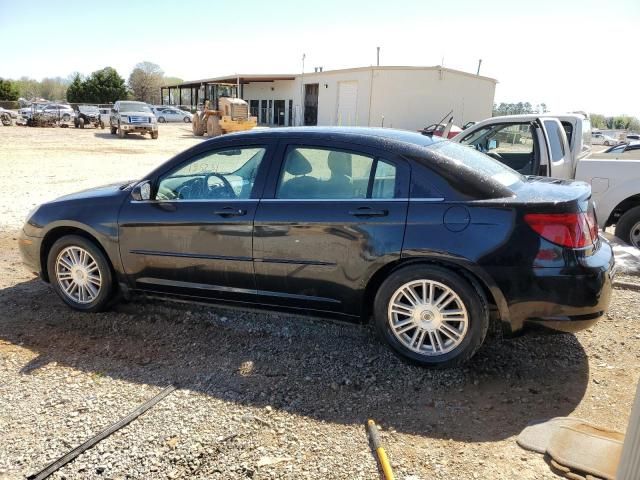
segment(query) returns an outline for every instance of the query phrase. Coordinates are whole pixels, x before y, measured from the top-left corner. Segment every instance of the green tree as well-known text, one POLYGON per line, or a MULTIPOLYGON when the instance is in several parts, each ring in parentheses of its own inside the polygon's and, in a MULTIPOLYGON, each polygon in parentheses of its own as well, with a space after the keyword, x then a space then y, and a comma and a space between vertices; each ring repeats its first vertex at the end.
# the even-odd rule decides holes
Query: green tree
POLYGON ((79 73, 75 73, 72 81, 67 89, 66 96, 68 102, 75 103, 82 103, 84 96, 84 86, 82 78, 79 73))
POLYGON ((164 73, 158 65, 150 62, 145 61, 137 64, 131 73, 128 82, 129 87, 133 93, 134 99, 149 103, 160 103, 160 87, 164 85, 164 73))
POLYGON ((525 114, 538 113, 543 113, 547 111, 547 107, 545 103, 536 104, 535 109, 530 102, 506 103, 503 102, 499 104, 494 104, 493 111, 493 116, 525 114))
POLYGON ((10 80, 5 80, 0 77, 0 100, 9 101, 16 101, 19 97, 19 92, 17 86, 10 80))

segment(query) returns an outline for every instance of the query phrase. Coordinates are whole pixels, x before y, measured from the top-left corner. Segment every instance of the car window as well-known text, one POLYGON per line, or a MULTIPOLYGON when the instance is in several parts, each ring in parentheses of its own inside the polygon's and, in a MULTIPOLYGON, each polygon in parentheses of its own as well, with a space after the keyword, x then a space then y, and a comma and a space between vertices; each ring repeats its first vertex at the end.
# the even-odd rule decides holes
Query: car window
POLYGON ((564 144, 560 128, 557 123, 552 120, 545 120, 544 122, 545 128, 547 132, 550 145, 551 153, 551 157, 552 161, 557 161, 561 160, 564 156, 564 144))
POLYGON ((534 174, 536 155, 536 148, 533 136, 533 129, 530 121, 521 123, 510 123, 490 125, 473 132, 462 139, 461 144, 473 147, 478 151, 486 154, 525 175, 534 174))
POLYGON ((295 147, 288 149, 278 183, 276 198, 287 199, 353 199, 376 198, 393 198, 396 190, 396 169, 394 165, 384 160, 376 160, 370 156, 332 149, 295 147))
POLYGON ((180 166, 162 177, 159 181, 156 196, 156 200, 220 200, 249 199, 254 186, 260 164, 266 151, 265 147, 247 147, 213 151, 202 154, 180 166))

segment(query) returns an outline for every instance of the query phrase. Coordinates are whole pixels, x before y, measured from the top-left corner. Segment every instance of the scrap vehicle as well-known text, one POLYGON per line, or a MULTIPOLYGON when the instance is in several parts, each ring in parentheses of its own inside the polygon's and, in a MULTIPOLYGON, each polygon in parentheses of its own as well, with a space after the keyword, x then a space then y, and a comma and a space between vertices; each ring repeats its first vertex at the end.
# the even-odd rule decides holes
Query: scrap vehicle
POLYGON ((211 138, 231 132, 250 130, 257 126, 257 117, 250 116, 248 103, 238 97, 237 86, 232 84, 216 84, 207 85, 208 97, 192 118, 192 131, 197 136, 202 136, 206 133, 211 138))
POLYGON ((640 160, 640 153, 633 159, 629 153, 619 158, 614 155, 592 154, 591 124, 587 115, 582 113, 560 114, 533 114, 492 117, 476 124, 454 137, 453 141, 472 147, 511 167, 524 175, 581 180, 591 185, 599 226, 603 229, 615 225, 615 235, 623 241, 636 247, 640 247, 640 160))
POLYGON ((105 127, 101 117, 100 112, 97 106, 91 105, 78 105, 76 108, 76 115, 74 119, 74 124, 75 128, 79 128, 83 129, 87 125, 92 125, 96 128, 104 129, 105 127))
POLYGON ((0 122, 1 122, 3 126, 10 126, 13 124, 13 120, 17 119, 19 115, 15 112, 11 110, 5 109, 2 107, 0 107, 0 122))
POLYGON ((33 102, 26 113, 26 125, 34 127, 53 127, 58 126, 63 127, 67 127, 75 120, 75 112, 69 105, 52 103, 39 103, 33 102))
POLYGON ((468 361, 484 342, 491 318, 511 333, 536 325, 569 332, 590 327, 607 313, 616 266, 610 244, 598 233, 590 187, 583 182, 550 180, 521 175, 486 155, 456 143, 401 130, 333 127, 292 128, 255 130, 211 139, 184 151, 137 180, 94 188, 42 204, 29 214, 17 242, 28 269, 49 283, 63 303, 81 312, 97 312, 137 291, 163 297, 261 305, 372 322, 381 340, 405 359, 424 366, 453 367, 468 361))
POLYGON ((158 138, 158 127, 156 117, 147 103, 135 101, 117 101, 111 110, 110 119, 110 131, 113 135, 117 134, 119 138, 123 138, 130 133, 139 133, 143 135, 149 134, 153 140, 158 138))

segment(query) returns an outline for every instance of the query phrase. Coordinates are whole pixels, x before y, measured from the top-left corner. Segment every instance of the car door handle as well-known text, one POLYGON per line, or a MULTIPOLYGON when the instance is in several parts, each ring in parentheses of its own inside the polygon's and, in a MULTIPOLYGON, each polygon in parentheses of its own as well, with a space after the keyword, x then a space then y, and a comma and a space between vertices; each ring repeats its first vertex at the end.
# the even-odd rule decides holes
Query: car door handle
POLYGON ((224 217, 241 216, 242 216, 246 215, 247 211, 243 209, 238 209, 231 207, 224 207, 224 208, 214 211, 214 214, 224 217))
POLYGON ((370 207, 362 207, 348 212, 349 214, 358 217, 370 217, 379 216, 377 217, 387 216, 389 212, 385 209, 374 209, 370 207))

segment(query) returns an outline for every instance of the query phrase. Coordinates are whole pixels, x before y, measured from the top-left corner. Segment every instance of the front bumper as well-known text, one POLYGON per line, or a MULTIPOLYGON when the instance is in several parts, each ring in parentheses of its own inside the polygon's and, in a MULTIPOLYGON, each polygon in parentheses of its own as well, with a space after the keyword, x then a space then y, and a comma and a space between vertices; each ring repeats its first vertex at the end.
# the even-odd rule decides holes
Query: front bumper
POLYGON ((42 267, 40 253, 42 238, 28 235, 22 230, 19 236, 18 245, 22 261, 26 268, 35 275, 36 275, 42 278, 42 267))
POLYGON ((136 123, 132 124, 121 124, 121 128, 126 132, 154 132, 158 130, 157 124, 145 123, 136 123))
POLYGON ((608 309, 613 289, 613 281, 616 271, 615 261, 611 245, 602 237, 600 245, 595 254, 579 258, 575 264, 554 268, 535 268, 519 271, 515 275, 511 274, 509 278, 503 278, 500 286, 505 296, 509 309, 511 331, 516 332, 529 325, 540 325, 557 331, 574 332, 591 327, 604 315, 608 309))

